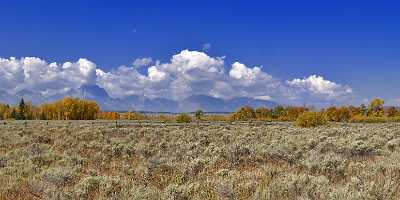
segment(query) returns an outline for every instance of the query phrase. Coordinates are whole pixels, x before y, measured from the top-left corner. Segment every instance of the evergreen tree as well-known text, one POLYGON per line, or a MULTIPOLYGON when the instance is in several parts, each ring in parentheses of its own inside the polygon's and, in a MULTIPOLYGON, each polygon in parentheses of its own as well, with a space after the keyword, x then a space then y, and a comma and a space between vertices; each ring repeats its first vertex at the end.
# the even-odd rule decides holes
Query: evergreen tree
POLYGON ((195 115, 196 119, 200 121, 203 117, 204 116, 204 112, 201 110, 197 110, 195 113, 195 115))
POLYGON ((25 120, 26 118, 25 113, 26 115, 26 105, 23 98, 22 98, 19 104, 19 108, 18 113, 16 119, 19 120, 25 120))

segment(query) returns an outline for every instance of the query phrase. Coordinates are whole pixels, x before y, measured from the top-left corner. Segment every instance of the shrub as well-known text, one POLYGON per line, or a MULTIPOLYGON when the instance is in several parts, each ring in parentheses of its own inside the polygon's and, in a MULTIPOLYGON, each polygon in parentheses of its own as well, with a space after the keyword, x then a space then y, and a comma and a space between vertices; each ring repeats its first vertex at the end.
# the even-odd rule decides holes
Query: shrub
POLYGON ((249 107, 250 106, 245 106, 236 111, 232 116, 232 120, 245 121, 251 120, 256 118, 256 114, 253 108, 249 107))
POLYGON ((152 120, 160 121, 164 123, 170 122, 174 122, 176 120, 174 116, 171 115, 167 115, 162 114, 158 115, 150 116, 149 119, 152 120))
POLYGON ((190 116, 186 114, 180 114, 182 115, 178 115, 176 118, 176 122, 179 123, 190 123, 192 120, 190 116))
POLYGON ((396 116, 396 117, 389 118, 388 120, 391 122, 400 122, 400 116, 396 116))
POLYGON ((214 115, 205 115, 203 119, 203 120, 208 121, 230 121, 231 119, 229 115, 220 115, 216 114, 214 115))
POLYGON ((145 120, 146 118, 146 116, 138 112, 127 112, 125 118, 128 120, 145 120))
POLYGON ((120 183, 120 179, 116 177, 98 176, 88 176, 90 177, 83 178, 79 183, 75 185, 74 191, 76 198, 74 199, 89 199, 90 196, 91 198, 91 194, 97 192, 96 196, 97 195, 103 197, 107 197, 103 199, 119 199, 118 196, 120 194, 121 188, 120 183))
POLYGON ((324 114, 317 112, 305 112, 297 118, 296 122, 296 126, 297 125, 301 127, 316 127, 321 125, 325 125, 327 122, 327 120, 324 114))
POLYGON ((329 189, 330 184, 329 180, 324 176, 299 175, 294 174, 286 174, 280 177, 279 177, 271 182, 267 191, 261 191, 259 195, 258 199, 328 199, 329 189), (266 192, 268 194, 262 194, 266 192), (281 198, 285 196, 287 198, 281 198))
POLYGON ((281 116, 278 118, 284 121, 295 121, 300 115, 308 110, 307 108, 303 107, 298 107, 290 106, 285 108, 286 110, 286 111, 284 116, 281 116))
POLYGON ((272 110, 269 109, 265 107, 260 107, 255 110, 256 114, 256 118, 259 119, 271 119, 272 117, 272 110))
POLYGON ((392 106, 388 108, 386 112, 386 116, 389 117, 394 117, 399 116, 399 112, 400 113, 397 109, 397 108, 392 106))
POLYGON ((55 168, 51 168, 43 173, 42 178, 46 183, 49 183, 54 184, 58 186, 64 186, 72 182, 72 181, 76 175, 76 173, 74 169, 66 167, 62 168, 59 167, 55 168))
POLYGON ((384 110, 383 106, 385 102, 384 101, 383 99, 376 98, 371 101, 368 107, 368 116, 382 117, 384 114, 384 110))
POLYGON ((283 106, 279 106, 275 107, 272 111, 272 117, 275 119, 279 119, 281 117, 286 115, 287 111, 283 106))
POLYGON ((195 115, 196 119, 200 121, 200 119, 201 121, 204 116, 204 112, 201 110, 197 110, 195 113, 195 115))
POLYGON ((384 117, 367 116, 363 115, 357 115, 353 116, 350 120, 350 122, 357 123, 384 123, 388 121, 388 119, 384 117))
POLYGON ((327 118, 327 120, 337 122, 348 122, 350 118, 351 114, 349 108, 345 107, 337 108, 333 106, 334 107, 330 107, 325 111, 327 118))
POLYGON ((100 112, 97 118, 97 119, 110 120, 119 120, 120 118, 120 114, 117 112, 100 112))

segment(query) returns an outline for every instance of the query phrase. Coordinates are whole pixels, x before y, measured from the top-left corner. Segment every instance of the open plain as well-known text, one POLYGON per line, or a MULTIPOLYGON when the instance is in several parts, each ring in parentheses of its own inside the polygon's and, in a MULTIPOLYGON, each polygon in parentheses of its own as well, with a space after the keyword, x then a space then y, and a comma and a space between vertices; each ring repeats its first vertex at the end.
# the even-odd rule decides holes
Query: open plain
POLYGON ((8 121, 0 126, 0 199, 340 199, 400 199, 400 123, 367 124, 355 123, 333 123, 315 128, 300 128, 291 123, 187 124, 138 124, 91 121, 40 121, 16 122, 8 121))

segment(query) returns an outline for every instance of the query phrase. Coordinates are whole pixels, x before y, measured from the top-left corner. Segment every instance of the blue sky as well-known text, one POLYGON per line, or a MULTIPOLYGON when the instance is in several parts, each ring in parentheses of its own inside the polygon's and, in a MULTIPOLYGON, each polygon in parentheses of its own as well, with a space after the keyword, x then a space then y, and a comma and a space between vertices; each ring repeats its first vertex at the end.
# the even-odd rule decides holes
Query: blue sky
MULTIPOLYGON (((211 57, 224 56, 225 67, 227 71, 231 68, 231 64, 237 61, 249 67, 262 66, 262 70, 277 79, 284 80, 302 79, 314 74, 341 85, 351 87, 356 101, 377 96, 393 102, 400 98, 398 87, 400 83, 400 27, 398 23, 400 19, 399 4, 393 1, 244 1, 87 1, 0 1, 0 58, 33 56, 51 62, 75 61, 82 57, 94 62, 102 71, 108 71, 122 65, 130 65, 136 58, 150 57, 163 63, 168 63, 172 56, 179 54, 182 50, 203 51, 203 44, 211 44, 207 54, 211 57)), ((138 71, 148 72, 143 68, 138 71)))

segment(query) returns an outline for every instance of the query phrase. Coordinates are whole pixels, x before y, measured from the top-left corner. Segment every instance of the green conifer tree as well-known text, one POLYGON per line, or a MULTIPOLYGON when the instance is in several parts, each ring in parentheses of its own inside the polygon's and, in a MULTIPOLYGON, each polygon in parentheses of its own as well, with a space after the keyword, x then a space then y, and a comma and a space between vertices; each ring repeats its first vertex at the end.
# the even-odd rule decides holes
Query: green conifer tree
POLYGON ((19 104, 19 108, 16 119, 19 120, 25 120, 26 118, 26 105, 23 98, 22 98, 19 104))

